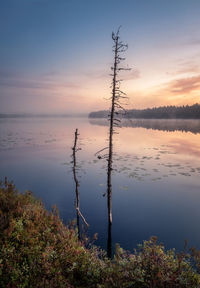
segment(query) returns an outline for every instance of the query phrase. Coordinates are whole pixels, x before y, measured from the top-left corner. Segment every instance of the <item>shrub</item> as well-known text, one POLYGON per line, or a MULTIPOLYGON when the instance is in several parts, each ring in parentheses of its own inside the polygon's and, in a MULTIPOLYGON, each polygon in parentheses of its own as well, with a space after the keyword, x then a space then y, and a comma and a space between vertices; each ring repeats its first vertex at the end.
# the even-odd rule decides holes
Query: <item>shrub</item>
POLYGON ((135 250, 133 254, 127 252, 118 246, 116 248, 116 253, 113 260, 108 259, 103 251, 93 246, 89 249, 85 248, 83 243, 79 241, 76 229, 72 226, 65 226, 60 219, 58 214, 58 210, 54 207, 51 212, 47 212, 40 201, 35 199, 29 191, 23 194, 17 191, 14 185, 5 179, 4 183, 0 181, 0 287, 80 287, 96 287, 100 288, 117 287, 142 287, 153 287, 157 288, 161 287, 188 287, 193 288, 200 287, 200 276, 193 266, 191 260, 197 262, 197 268, 199 267, 200 259, 199 253, 193 249, 193 257, 185 253, 177 254, 172 250, 165 252, 163 244, 157 244, 156 238, 154 237, 140 245, 138 250, 135 250))

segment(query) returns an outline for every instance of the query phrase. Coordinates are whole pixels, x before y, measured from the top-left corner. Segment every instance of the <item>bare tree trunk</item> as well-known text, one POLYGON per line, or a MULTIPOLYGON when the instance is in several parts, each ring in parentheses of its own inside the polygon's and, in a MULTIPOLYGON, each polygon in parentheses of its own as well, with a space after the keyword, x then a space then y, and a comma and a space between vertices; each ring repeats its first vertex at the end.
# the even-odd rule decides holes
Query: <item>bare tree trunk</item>
POLYGON ((79 184, 76 174, 76 155, 77 147, 78 133, 78 129, 76 129, 75 134, 74 141, 74 145, 72 149, 73 151, 73 155, 72 153, 73 159, 73 175, 75 183, 76 202, 76 207, 77 221, 78 237, 80 241, 80 224, 79 217, 80 219, 78 210, 79 208, 79 189, 78 191, 79 184))
POLYGON ((107 255, 110 259, 112 256, 112 223, 109 222, 108 225, 108 230, 107 245, 107 255))
POLYGON ((77 221, 78 237, 80 241, 81 236, 80 235, 80 216, 81 218, 87 227, 89 226, 86 220, 80 211, 80 207, 79 192, 79 183, 76 172, 77 166, 76 156, 76 152, 80 150, 80 148, 77 148, 78 136, 78 129, 76 129, 75 132, 74 142, 74 146, 72 147, 73 155, 72 153, 73 163, 73 175, 75 184, 76 202, 75 207, 76 205, 77 221))
POLYGON ((113 159, 113 134, 117 132, 113 131, 115 127, 120 127, 121 117, 120 119, 119 115, 127 111, 123 107, 122 101, 127 98, 126 94, 120 89, 121 79, 118 79, 118 72, 124 70, 132 70, 129 68, 119 67, 119 63, 126 58, 121 57, 121 53, 125 52, 129 46, 123 43, 120 39, 119 33, 120 27, 116 33, 112 33, 112 39, 114 42, 113 48, 114 56, 114 65, 110 68, 113 72, 112 77, 113 75, 112 84, 112 96, 108 99, 111 100, 111 106, 109 116, 108 114, 109 120, 109 146, 102 149, 95 153, 98 159, 106 159, 108 163, 107 166, 107 198, 108 220, 108 232, 107 253, 110 258, 112 254, 112 245, 111 241, 112 227, 112 181, 113 159), (108 154, 100 155, 100 154, 108 148, 108 154))
POLYGON ((110 258, 112 254, 112 243, 111 239, 112 229, 112 181, 113 159, 113 141, 114 127, 119 127, 120 120, 118 117, 119 112, 116 111, 116 109, 125 110, 121 104, 120 100, 126 98, 126 94, 120 90, 120 84, 122 80, 117 79, 118 72, 122 70, 131 70, 128 68, 118 67, 121 61, 126 59, 121 57, 120 58, 120 53, 125 51, 129 47, 121 41, 119 41, 119 28, 116 34, 112 33, 112 38, 114 42, 113 50, 114 54, 114 66, 111 68, 113 72, 112 89, 111 106, 109 118, 109 146, 108 157, 107 162, 108 160, 107 173, 107 196, 108 218, 108 234, 107 253, 110 258))
POLYGON ((110 121, 109 140, 109 152, 108 159, 107 178, 107 197, 108 215, 108 219, 110 226, 112 223, 112 178, 111 180, 112 174, 112 169, 113 145, 113 133, 115 105, 116 95, 116 82, 117 68, 117 64, 118 44, 118 37, 117 35, 115 42, 115 55, 114 60, 113 79, 112 98, 111 110, 110 115, 110 121))

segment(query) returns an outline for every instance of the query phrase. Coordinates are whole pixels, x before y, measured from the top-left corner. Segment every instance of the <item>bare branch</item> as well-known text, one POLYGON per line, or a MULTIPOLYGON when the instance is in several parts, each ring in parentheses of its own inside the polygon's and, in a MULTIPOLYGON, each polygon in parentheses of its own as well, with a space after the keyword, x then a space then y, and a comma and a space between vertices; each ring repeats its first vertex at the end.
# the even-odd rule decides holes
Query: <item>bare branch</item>
POLYGON ((76 207, 77 212, 82 219, 86 226, 88 227, 89 225, 84 217, 80 211, 79 207, 76 207))
POLYGON ((98 151, 94 154, 95 156, 102 152, 103 151, 109 148, 110 147, 106 147, 98 151))
POLYGON ((76 200, 75 203, 77 214, 77 220, 78 236, 79 240, 80 238, 80 233, 79 218, 80 215, 84 222, 88 227, 88 224, 83 216, 80 212, 79 207, 80 203, 79 196, 79 189, 78 189, 80 185, 77 177, 77 173, 78 167, 77 169, 76 152, 77 152, 81 150, 81 148, 77 148, 77 143, 79 134, 78 133, 78 129, 76 129, 75 132, 74 142, 74 146, 72 148, 73 153, 72 155, 73 161, 72 159, 73 166, 72 171, 73 169, 73 173, 75 185, 76 200))

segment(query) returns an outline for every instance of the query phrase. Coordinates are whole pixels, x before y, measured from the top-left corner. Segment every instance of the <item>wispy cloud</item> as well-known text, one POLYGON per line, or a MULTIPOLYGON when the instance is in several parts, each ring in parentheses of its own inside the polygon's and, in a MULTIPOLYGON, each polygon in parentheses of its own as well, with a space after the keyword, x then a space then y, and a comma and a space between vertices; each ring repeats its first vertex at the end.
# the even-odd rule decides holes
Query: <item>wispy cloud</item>
POLYGON ((193 73, 199 73, 200 69, 199 65, 195 64, 197 63, 193 61, 184 61, 180 63, 179 66, 180 67, 176 72, 175 74, 184 74, 188 73, 186 74, 193 73))
MULTIPOLYGON (((111 78, 112 71, 108 70, 108 71, 99 70, 97 71, 93 71, 82 74, 82 76, 84 76, 91 79, 107 79, 111 78)), ((132 80, 137 79, 141 77, 141 74, 139 70, 137 69, 131 69, 131 71, 126 71, 123 73, 122 71, 121 75, 120 75, 123 80, 132 80)))
POLYGON ((170 105, 184 105, 188 104, 190 105, 195 103, 200 102, 200 74, 192 77, 185 77, 179 78, 166 82, 163 84, 151 87, 146 90, 141 90, 130 92, 129 95, 131 99, 133 107, 138 108, 143 108, 159 106, 170 105))
POLYGON ((83 78, 84 77, 91 79, 104 79, 109 77, 109 72, 104 71, 100 70, 95 70, 97 71, 91 71, 85 72, 81 74, 83 78))
POLYGON ((126 73, 127 74, 123 76, 125 77, 122 76, 123 79, 126 80, 132 80, 141 78, 141 72, 137 69, 132 69, 132 70, 126 73))
POLYGON ((184 42, 185 45, 200 45, 200 38, 199 37, 193 38, 195 37, 191 38, 184 42))
POLYGON ((0 86, 3 87, 29 89, 35 90, 34 89, 39 90, 37 89, 44 90, 56 90, 62 88, 72 88, 76 89, 80 88, 80 84, 73 82, 69 82, 61 80, 53 76, 57 76, 57 74, 53 73, 46 74, 41 76, 42 77, 28 77, 19 73, 6 71, 1 70, 0 73, 0 86))
POLYGON ((168 88, 166 89, 173 94, 181 94, 190 93, 196 90, 200 89, 200 75, 192 77, 191 77, 174 80, 168 83, 167 84, 168 88))

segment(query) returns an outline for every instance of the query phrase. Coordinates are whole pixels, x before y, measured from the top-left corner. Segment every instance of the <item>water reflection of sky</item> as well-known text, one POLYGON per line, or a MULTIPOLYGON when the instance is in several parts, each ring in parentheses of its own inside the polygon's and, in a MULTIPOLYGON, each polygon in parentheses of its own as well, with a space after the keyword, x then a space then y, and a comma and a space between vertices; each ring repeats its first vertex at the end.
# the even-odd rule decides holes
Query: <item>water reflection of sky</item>
MULTIPOLYGON (((200 143, 200 132, 183 132, 182 128, 175 131, 164 129, 168 123, 159 124, 164 128, 154 130, 151 122, 151 128, 139 127, 139 123, 136 127, 124 127, 119 130, 119 134, 115 136, 115 148, 113 182, 113 243, 119 242, 124 247, 131 250, 139 243, 153 235, 157 235, 160 241, 164 242, 167 247, 184 248, 184 239, 188 239, 190 245, 200 246, 200 233, 198 226, 200 215, 199 205, 200 201, 200 143)), ((90 235, 98 231, 98 239, 97 244, 106 247, 107 221, 106 198, 102 196, 106 190, 106 161, 97 159, 94 154, 107 145, 107 128, 102 120, 89 123, 87 119, 70 119, 66 118, 60 119, 30 119, 0 119, 0 165, 1 177, 7 176, 14 181, 19 190, 31 189, 36 196, 42 198, 48 210, 54 203, 59 207, 60 213, 65 222, 75 218, 74 199, 75 201, 74 185, 71 170, 71 150, 75 128, 79 128, 80 136, 80 146, 82 150, 78 152, 80 191, 80 208, 90 225, 89 231, 90 235)), ((197 127, 195 120, 193 124, 184 122, 186 127, 197 127)))

